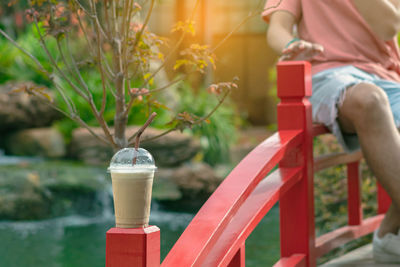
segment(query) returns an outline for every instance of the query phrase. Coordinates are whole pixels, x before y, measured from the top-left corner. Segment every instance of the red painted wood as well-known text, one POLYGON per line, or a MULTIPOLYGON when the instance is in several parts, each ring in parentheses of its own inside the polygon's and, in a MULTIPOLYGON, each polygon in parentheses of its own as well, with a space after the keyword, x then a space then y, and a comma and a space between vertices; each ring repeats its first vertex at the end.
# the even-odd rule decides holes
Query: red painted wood
POLYGON ((281 258, 274 266, 275 267, 303 267, 307 266, 306 263, 306 255, 302 254, 295 254, 290 257, 281 258))
POLYGON ((363 214, 361 200, 361 178, 360 174, 359 161, 347 164, 347 175, 348 197, 348 225, 361 225, 363 218, 363 214))
POLYGON ((146 228, 111 228, 106 234, 106 267, 126 267, 130 266, 141 267, 160 267, 160 229, 155 226, 150 226, 146 228))
POLYGON ((329 129, 324 125, 322 124, 313 124, 313 134, 312 132, 313 137, 314 137, 325 134, 330 133, 329 129))
POLYGON ((340 228, 328 233, 321 236, 316 239, 316 258, 320 257, 333 249, 338 247, 348 242, 373 232, 380 224, 384 216, 383 214, 369 218, 365 219, 361 225, 353 226, 347 226, 340 228))
MULTIPOLYGON (((259 222, 276 202, 280 199, 281 232, 281 259, 273 266, 316 266, 315 259, 337 247, 371 232, 378 227, 383 218, 383 214, 363 220, 361 207, 359 162, 348 163, 348 182, 349 226, 343 227, 315 239, 313 192, 313 170, 312 137, 330 132, 324 125, 312 125, 311 114, 311 106, 308 99, 311 94, 311 65, 307 62, 283 62, 278 64, 278 95, 281 99, 278 109, 278 133, 266 140, 250 153, 230 174, 201 209, 163 262, 162 266, 219 266, 240 267, 245 266, 245 249, 244 242, 259 222), (264 176, 278 163, 280 168, 263 180, 264 176)), ((159 249, 160 235, 157 226, 143 229, 126 229, 112 228, 107 233, 106 258, 106 266, 159 266, 160 253, 159 249)), ((379 213, 386 212, 391 202, 383 188, 378 186, 379 213)), ((333 163, 331 158, 322 159, 333 163)), ((326 163, 319 161, 320 165, 317 169, 326 163)), ((343 157, 348 161, 350 154, 343 157)))
POLYGON ((298 145, 302 138, 302 132, 299 130, 286 130, 275 134, 259 145, 242 160, 236 168, 232 171, 203 206, 184 232, 178 241, 164 260, 161 266, 199 266, 203 261, 234 215, 249 195, 257 185, 277 163, 281 160, 285 153, 293 147, 298 145))
POLYGON ((281 99, 287 99, 302 98, 307 96, 310 97, 312 93, 311 78, 311 65, 309 62, 301 61, 285 61, 283 62, 279 62, 277 66, 277 83, 278 97, 281 99))
POLYGON ((333 167, 341 164, 345 164, 355 162, 361 160, 363 157, 361 151, 355 151, 357 152, 347 153, 341 152, 337 153, 333 153, 325 155, 319 156, 314 160, 314 172, 317 172, 327 168, 333 167))
POLYGON ((382 214, 386 213, 390 206, 392 201, 390 197, 382 186, 377 181, 377 189, 378 207, 378 214, 382 214))
POLYGON ((242 205, 216 243, 204 262, 204 266, 226 266, 235 254, 238 249, 248 237, 261 220, 278 200, 280 196, 289 190, 293 186, 300 181, 302 168, 289 168, 287 169, 277 169, 260 182, 256 188, 242 205))
MULTIPOLYGON (((243 244, 236 253, 233 258, 227 266, 230 267, 245 267, 245 245, 243 244)), ((203 266, 211 266, 209 265, 203 264, 203 266)))
POLYGON ((307 257, 306 262, 307 266, 315 266, 314 245, 315 237, 314 214, 313 179, 313 153, 312 148, 313 130, 311 104, 308 99, 311 95, 311 65, 307 62, 282 62, 277 65, 278 75, 278 97, 282 100, 278 107, 278 130, 304 130, 303 141, 297 150, 292 150, 292 153, 286 155, 279 165, 282 168, 301 166, 303 167, 302 180, 288 191, 280 200, 280 220, 281 254, 282 257, 289 257, 294 254, 305 254, 307 257))

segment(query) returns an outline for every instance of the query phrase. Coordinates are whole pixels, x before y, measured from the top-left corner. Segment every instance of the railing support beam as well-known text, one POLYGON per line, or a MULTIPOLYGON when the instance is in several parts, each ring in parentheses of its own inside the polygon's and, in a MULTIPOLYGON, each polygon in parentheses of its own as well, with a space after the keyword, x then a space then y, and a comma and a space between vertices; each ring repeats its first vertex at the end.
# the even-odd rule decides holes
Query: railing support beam
POLYGON ((126 267, 130 266, 141 267, 160 267, 160 229, 155 226, 150 226, 145 228, 111 228, 106 234, 106 267, 126 267))
POLYGON ((378 207, 378 214, 382 214, 386 213, 390 206, 392 201, 390 197, 382 186, 378 181, 377 184, 377 189, 378 207))
POLYGON ((363 214, 361 202, 361 178, 360 174, 359 161, 354 162, 347 164, 347 174, 348 196, 348 225, 361 225, 363 218, 363 214))
POLYGON ((314 214, 313 183, 313 153, 312 149, 313 131, 311 103, 307 100, 311 95, 311 65, 307 62, 282 62, 278 64, 278 97, 282 100, 278 107, 278 130, 303 130, 303 141, 299 147, 292 148, 288 154, 283 158, 279 166, 282 168, 289 167, 302 166, 303 168, 301 181, 287 192, 280 200, 280 213, 281 257, 290 257, 295 254, 302 254, 306 255, 306 266, 315 266, 315 237, 314 214))
POLYGON ((239 250, 237 252, 229 264, 228 267, 245 267, 245 244, 243 244, 239 250))

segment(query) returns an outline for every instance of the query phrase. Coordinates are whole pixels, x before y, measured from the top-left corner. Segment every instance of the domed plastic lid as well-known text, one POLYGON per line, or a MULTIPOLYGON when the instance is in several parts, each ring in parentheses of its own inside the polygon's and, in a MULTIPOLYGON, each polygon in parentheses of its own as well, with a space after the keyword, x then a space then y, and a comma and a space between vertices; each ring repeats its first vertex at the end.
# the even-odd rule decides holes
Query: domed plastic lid
POLYGON ((125 172, 127 171, 131 172, 140 171, 154 171, 156 168, 154 160, 151 154, 146 150, 140 147, 137 151, 135 148, 125 148, 120 150, 112 157, 108 171, 114 171, 118 172, 119 171, 125 172))

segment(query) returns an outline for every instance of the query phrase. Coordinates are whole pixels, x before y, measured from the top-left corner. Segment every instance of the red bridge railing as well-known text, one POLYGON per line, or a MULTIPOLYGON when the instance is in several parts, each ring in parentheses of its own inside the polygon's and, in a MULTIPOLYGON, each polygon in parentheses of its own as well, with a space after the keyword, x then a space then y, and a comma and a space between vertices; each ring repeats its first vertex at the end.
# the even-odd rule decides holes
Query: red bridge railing
MULTIPOLYGON (((283 62, 278 65, 278 97, 282 100, 278 107, 278 132, 259 145, 243 159, 221 184, 197 214, 162 263, 161 267, 214 266, 245 267, 245 241, 260 221, 278 200, 280 207, 280 224, 281 258, 274 266, 315 266, 318 257, 347 242, 372 232, 378 226, 391 201, 382 188, 378 186, 378 209, 380 214, 371 218, 363 219, 360 198, 360 188, 359 161, 362 157, 361 153, 329 155, 317 158, 314 163, 312 145, 313 137, 329 132, 322 125, 312 125, 311 106, 308 99, 311 95, 311 65, 307 62, 283 62), (348 164, 348 210, 349 218, 348 225, 316 238, 315 233, 314 216, 313 173, 338 164, 348 164)), ((144 229, 124 229, 112 228, 107 233, 106 258, 106 266, 160 266, 160 232, 157 227, 152 226, 144 229)))

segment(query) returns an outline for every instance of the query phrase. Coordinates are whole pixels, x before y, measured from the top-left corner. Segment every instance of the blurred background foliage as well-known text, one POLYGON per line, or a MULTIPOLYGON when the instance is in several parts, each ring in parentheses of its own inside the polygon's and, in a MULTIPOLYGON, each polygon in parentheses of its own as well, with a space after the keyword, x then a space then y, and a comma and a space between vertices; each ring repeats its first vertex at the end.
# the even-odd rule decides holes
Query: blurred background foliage
MULTIPOLYGON (((230 147, 237 139, 237 129, 242 122, 232 101, 228 99, 210 118, 208 123, 204 123, 200 125, 195 125, 191 130, 192 134, 200 137, 201 143, 204 153, 204 161, 213 166, 219 163, 228 163, 230 158, 230 147)), ((189 84, 186 83, 179 87, 178 90, 180 97, 179 108, 181 112, 186 111, 195 115, 201 117, 209 113, 211 109, 217 105, 218 100, 210 96, 208 92, 205 89, 193 91, 189 84)))
MULTIPOLYGON (((237 103, 228 100, 224 105, 219 108, 210 119, 210 123, 203 123, 185 131, 200 138, 203 150, 201 159, 212 165, 229 162, 229 148, 236 140, 238 127, 248 123, 238 114, 237 103)), ((318 235, 325 233, 332 229, 345 225, 347 221, 347 213, 345 166, 339 166, 317 173, 315 177, 315 212, 318 235)), ((0 38, 0 84, 12 81, 30 81, 52 88, 51 84, 41 73, 37 71, 30 59, 24 56, 4 38, 0 38)), ((20 1, 18 6, 9 7, 1 2, 0 27, 16 38, 18 43, 39 59, 43 66, 48 66, 47 58, 37 41, 34 29, 17 22, 16 17, 8 15, 15 12, 22 18, 26 2, 20 1)), ((186 111, 201 117, 206 114, 217 104, 217 100, 207 93, 204 85, 194 86, 188 83, 182 83, 177 86, 177 90, 179 99, 177 108, 179 112, 186 111)), ((376 188, 375 179, 363 161, 361 165, 363 179, 362 186, 363 209, 366 217, 376 213, 376 188)), ((314 139, 314 147, 317 156, 327 152, 341 151, 340 147, 332 136, 322 136, 314 139)), ((141 125, 147 118, 149 111, 149 106, 144 101, 135 106, 129 117, 129 125, 141 125)), ((165 109, 152 106, 158 115, 153 125, 158 128, 164 128, 172 119, 172 113, 165 109)), ((83 119, 89 122, 89 125, 97 125, 86 103, 78 101, 78 97, 73 94, 71 89, 70 96, 77 103, 77 107, 83 119)), ((83 74, 90 87, 101 87, 101 80, 98 73, 88 64, 83 74)), ((269 90, 268 94, 274 103, 278 102, 275 83, 276 79, 276 73, 275 68, 264 68, 263 73, 268 69, 269 90)), ((72 130, 78 126, 67 118, 56 123, 57 128, 61 130, 66 137, 70 137, 72 130)), ((112 125, 114 110, 108 109, 105 114, 106 121, 112 125)), ((86 52, 79 40, 74 40, 73 47, 84 53, 86 52)), ((56 50, 56 43, 49 41, 48 46, 52 55, 56 50)), ((95 90, 94 100, 101 98, 101 90, 95 90)), ((276 124, 270 123, 267 128, 272 131, 276 131, 276 124)), ((107 101, 113 101, 111 95, 107 95, 107 101)), ((153 104, 162 106, 162 102, 153 104)), ((357 242, 365 242, 364 238, 357 242)), ((134 81, 139 84, 143 81, 134 81)), ((239 52, 235 56, 240 57, 239 52)))
MULTIPOLYGON (((315 219, 316 229, 316 235, 318 236, 343 226, 347 225, 348 218, 347 215, 347 172, 345 165, 338 165, 315 173, 314 180, 315 219)), ((366 218, 377 214, 377 194, 376 179, 366 164, 365 159, 360 162, 361 175, 362 179, 361 188, 362 207, 364 216, 366 218)), ((314 157, 331 153, 344 152, 334 136, 329 134, 320 136, 314 139, 314 157)), ((372 238, 370 234, 364 237, 353 241, 330 252, 319 259, 318 262, 321 263, 334 258, 356 248, 371 242, 372 238)))
MULTIPOLYGON (((5 83, 8 81, 32 81, 40 85, 51 86, 52 83, 42 74, 38 70, 35 64, 28 58, 21 53, 18 48, 12 45, 9 41, 4 38, 0 38, 0 48, 2 52, 0 60, 0 83, 5 83)), ((25 31, 18 34, 17 43, 22 47, 38 58, 45 68, 49 70, 49 65, 47 57, 45 53, 38 43, 36 34, 33 26, 29 26, 25 31)), ((47 41, 49 49, 54 55, 56 51, 56 44, 54 40, 47 41)))
MULTIPOLYGON (((210 123, 203 123, 185 131, 200 138, 203 151, 203 160, 212 165, 229 161, 229 148, 236 140, 238 127, 246 124, 239 114, 234 101, 227 101, 210 119, 210 123)), ((346 210, 344 170, 343 165, 318 173, 315 180, 316 198, 316 207, 317 223, 322 234, 328 229, 345 223, 346 219, 344 215, 346 210), (335 214, 335 222, 328 222, 332 215, 335 214)), ((4 38, 0 38, 0 85, 10 81, 30 81, 52 88, 52 84, 37 70, 31 60, 23 55, 4 38)), ((19 1, 17 5, 11 6, 1 3, 0 27, 5 30, 11 35, 16 37, 18 44, 38 58, 45 68, 49 65, 47 57, 37 41, 37 36, 34 28, 23 23, 23 12, 27 6, 25 1, 19 1)), ((204 88, 194 88, 188 83, 180 83, 177 89, 179 97, 178 112, 187 111, 198 116, 206 115, 216 104, 217 100, 209 95, 204 88)), ((370 214, 375 211, 374 205, 375 181, 363 162, 362 167, 364 177, 363 184, 365 213, 370 214)), ((129 125, 141 125, 147 118, 149 111, 149 107, 144 100, 143 104, 137 103, 129 117, 129 125)), ((91 125, 96 125, 96 122, 86 103, 80 100, 71 90, 69 95, 77 103, 77 107, 83 119, 91 125)), ((89 62, 82 73, 91 88, 101 87, 101 80, 97 71, 92 69, 89 62)), ((164 128, 166 124, 172 120, 172 113, 165 109, 152 106, 158 115, 153 125, 158 128, 164 128)), ((316 138, 315 147, 318 153, 330 150, 335 151, 341 149, 333 140, 316 138)), ((78 125, 68 119, 63 119, 56 123, 57 128, 69 139, 72 132, 78 125)), ((277 104, 278 100, 276 94, 276 73, 275 68, 268 68, 268 75, 271 89, 268 94, 277 104)), ((82 53, 87 52, 81 40, 73 40, 72 47, 82 53)), ((54 40, 49 39, 47 43, 50 51, 54 56, 56 53, 56 44, 54 40)), ((105 114, 106 121, 112 125, 114 110, 108 109, 105 114)), ((101 90, 94 90, 94 99, 101 99, 101 90)), ((268 130, 276 131, 276 124, 268 124, 268 130)), ((109 92, 107 99, 110 103, 113 99, 109 92)), ((137 86, 143 81, 136 81, 137 86)))
MULTIPOLYGON (((171 122, 175 113, 185 111, 200 117, 207 115, 219 102, 214 96, 207 92, 206 87, 195 88, 188 82, 181 82, 176 87, 177 92, 175 95, 177 104, 174 111, 167 108, 161 95, 143 96, 142 100, 136 99, 128 120, 128 125, 142 125, 147 119, 150 112, 155 111, 158 115, 152 124, 154 128, 166 129, 169 122, 171 122)), ((229 162, 229 148, 236 140, 236 131, 242 120, 239 116, 236 105, 231 101, 227 100, 213 115, 208 121, 184 131, 201 139, 202 152, 200 156, 202 160, 212 165, 229 162)), ((46 86, 51 90, 56 102, 60 103, 61 108, 65 110, 66 106, 61 97, 56 91, 53 84, 37 68, 31 59, 21 53, 17 48, 4 38, 0 38, 0 50, 2 54, 0 58, 0 85, 13 81, 31 81, 36 84, 46 86)), ((6 16, 0 20, 0 27, 15 35, 16 42, 39 60, 46 69, 51 70, 47 56, 38 42, 38 33, 33 25, 24 26, 10 25, 6 16)), ((100 74, 90 62, 80 62, 85 65, 80 67, 82 76, 90 88, 99 88, 99 90, 93 90, 94 101, 99 107, 102 96, 102 87, 100 74)), ((87 122, 89 126, 98 126, 97 122, 87 103, 75 93, 65 81, 63 85, 67 90, 66 92, 76 105, 79 114, 83 120, 87 122)), ((71 140, 72 133, 79 125, 68 118, 63 118, 54 124, 63 134, 67 142, 71 140)), ((112 127, 115 113, 114 97, 111 92, 107 90, 107 107, 104 116, 107 123, 112 127)), ((89 53, 86 48, 84 38, 71 41, 71 49, 78 52, 77 62, 79 62, 79 54, 89 53)), ((63 64, 57 53, 57 42, 52 38, 47 38, 46 43, 50 52, 58 61, 59 67, 63 64)), ((143 80, 132 81, 131 88, 139 87, 143 80)), ((12 9, 22 11, 25 3, 21 1, 19 6, 13 6, 12 9)), ((3 13, 6 13, 8 9, 3 7, 3 13)), ((157 87, 154 83, 152 87, 157 87)))

